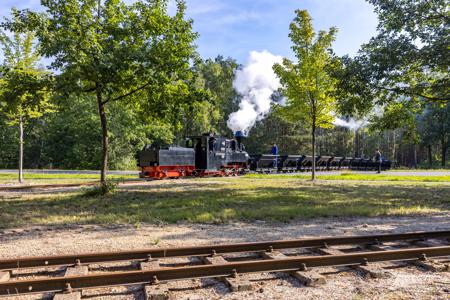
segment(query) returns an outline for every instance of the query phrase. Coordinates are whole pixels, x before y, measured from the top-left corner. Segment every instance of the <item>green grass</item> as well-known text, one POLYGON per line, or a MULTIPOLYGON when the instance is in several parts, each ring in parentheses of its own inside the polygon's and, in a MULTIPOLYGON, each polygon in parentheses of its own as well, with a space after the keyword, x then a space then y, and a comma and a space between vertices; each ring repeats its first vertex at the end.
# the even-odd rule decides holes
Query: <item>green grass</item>
MULTIPOLYGON (((355 174, 350 172, 348 173, 343 173, 339 175, 318 175, 316 179, 323 180, 340 180, 363 181, 395 181, 418 182, 450 182, 450 175, 426 176, 404 175, 400 176, 393 174, 355 174)), ((310 172, 305 174, 281 174, 277 175, 273 174, 249 174, 245 175, 246 178, 271 179, 275 179, 284 180, 287 178, 291 178, 306 179, 311 178, 310 172)))
MULTIPOLYGON (((72 183, 91 181, 99 180, 100 174, 56 174, 34 173, 28 173, 24 172, 24 178, 27 183, 36 183, 40 184, 47 183, 72 183)), ((17 180, 18 175, 15 173, 0 173, 0 183, 11 183, 17 180)), ((137 175, 114 175, 110 174, 108 177, 110 179, 119 180, 124 179, 137 178, 137 175)))
POLYGON ((243 221, 264 220, 281 222, 322 217, 372 216, 422 214, 450 212, 450 183, 434 182, 407 182, 323 181, 313 184, 309 181, 301 178, 283 176, 258 178, 249 176, 238 178, 214 178, 156 181, 151 183, 123 186, 119 188, 115 194, 105 197, 91 196, 84 190, 72 192, 49 194, 32 194, 18 193, 0 194, 0 228, 42 224, 77 224, 84 223, 107 224, 115 223, 138 224, 142 222, 158 224, 182 222, 205 223, 220 223, 234 221, 243 221))
POLYGON ((426 167, 422 168, 418 167, 417 169, 405 168, 397 167, 394 169, 390 169, 389 172, 424 172, 428 171, 433 172, 448 172, 450 171, 450 167, 448 168, 437 167, 433 168, 426 167))
MULTIPOLYGON (((450 175, 426 176, 405 175, 399 176, 392 172, 388 173, 376 174, 371 173, 365 174, 357 174, 349 172, 338 175, 318 175, 317 178, 321 180, 342 180, 365 181, 398 181, 421 182, 450 182, 450 175)), ((35 183, 41 184, 46 183, 74 183, 99 180, 99 174, 54 174, 32 173, 25 173, 24 177, 27 182, 32 184, 35 183)), ((287 178, 306 179, 310 178, 310 173, 306 173, 302 174, 282 174, 278 175, 262 174, 249 174, 245 176, 245 178, 272 179, 279 179, 283 180, 287 178)), ((12 183, 17 181, 17 174, 13 173, 0 173, 0 183, 12 183)), ((110 175, 107 177, 114 180, 131 179, 136 179, 137 175, 110 175)))

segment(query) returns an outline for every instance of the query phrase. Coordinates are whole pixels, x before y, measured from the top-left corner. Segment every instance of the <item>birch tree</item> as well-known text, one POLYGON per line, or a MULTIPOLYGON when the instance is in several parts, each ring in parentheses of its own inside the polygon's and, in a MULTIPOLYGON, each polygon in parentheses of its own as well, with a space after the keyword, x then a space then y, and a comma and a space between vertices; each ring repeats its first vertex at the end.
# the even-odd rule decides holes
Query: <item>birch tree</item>
POLYGON ((7 119, 9 124, 13 126, 18 126, 19 136, 19 149, 18 176, 19 182, 23 182, 24 125, 31 119, 41 117, 43 113, 51 110, 49 85, 50 79, 49 74, 43 69, 38 67, 39 59, 39 55, 36 49, 34 33, 30 31, 20 32, 21 31, 11 32, 3 29, 0 33, 0 42, 4 59, 1 72, 0 85, 0 110, 7 119))

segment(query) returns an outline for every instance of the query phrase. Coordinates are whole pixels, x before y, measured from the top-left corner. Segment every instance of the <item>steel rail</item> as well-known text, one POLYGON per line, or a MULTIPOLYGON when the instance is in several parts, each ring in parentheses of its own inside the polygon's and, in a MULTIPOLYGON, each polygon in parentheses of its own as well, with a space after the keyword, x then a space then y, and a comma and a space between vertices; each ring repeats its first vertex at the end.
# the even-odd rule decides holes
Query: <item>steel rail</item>
POLYGON ((154 283, 160 281, 182 280, 209 277, 224 277, 239 274, 265 272, 290 271, 303 270, 307 267, 315 267, 349 265, 356 265, 384 261, 402 261, 424 259, 428 257, 443 257, 450 256, 450 246, 434 247, 355 253, 337 255, 315 256, 301 256, 277 259, 254 261, 235 262, 213 265, 206 265, 172 268, 164 268, 153 270, 134 271, 97 274, 42 279, 9 281, 0 283, 0 296, 11 296, 16 294, 58 292, 110 286, 154 283))
POLYGON ((266 251, 272 249, 285 249, 311 247, 322 247, 326 245, 373 244, 386 242, 412 240, 438 238, 443 239, 450 239, 450 230, 448 231, 422 232, 416 232, 397 234, 383 234, 364 236, 352 236, 309 238, 291 240, 269 241, 244 243, 211 245, 205 246, 164 248, 152 248, 128 251, 91 253, 42 257, 27 257, 7 259, 0 260, 0 270, 9 270, 23 268, 27 268, 51 266, 63 266, 67 265, 122 261, 139 260, 144 260, 150 257, 157 258, 191 256, 205 256, 213 254, 219 254, 245 252, 260 251, 266 251))

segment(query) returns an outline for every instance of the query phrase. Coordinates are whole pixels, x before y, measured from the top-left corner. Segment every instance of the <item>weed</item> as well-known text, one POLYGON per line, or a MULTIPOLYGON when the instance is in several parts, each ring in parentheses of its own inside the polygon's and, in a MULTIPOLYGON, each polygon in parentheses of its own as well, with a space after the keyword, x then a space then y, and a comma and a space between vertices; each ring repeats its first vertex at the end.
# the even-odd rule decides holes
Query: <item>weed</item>
POLYGON ((104 184, 101 183, 93 187, 85 189, 85 191, 83 194, 84 197, 96 197, 101 196, 112 195, 116 192, 119 182, 114 180, 107 180, 104 184))

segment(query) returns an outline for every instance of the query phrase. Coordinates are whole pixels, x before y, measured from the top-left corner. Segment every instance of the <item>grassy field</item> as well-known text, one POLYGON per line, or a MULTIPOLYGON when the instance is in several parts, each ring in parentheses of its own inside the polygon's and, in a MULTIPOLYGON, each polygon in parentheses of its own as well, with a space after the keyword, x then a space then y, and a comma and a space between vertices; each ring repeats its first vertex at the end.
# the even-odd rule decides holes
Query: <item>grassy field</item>
MULTIPOLYGON (((379 174, 370 173, 364 174, 357 174, 349 172, 347 172, 337 175, 318 175, 318 180, 340 180, 363 181, 396 181, 419 182, 450 182, 450 175, 426 176, 405 175, 399 176, 392 172, 379 174)), ((49 174, 25 173, 24 176, 26 183, 30 184, 75 183, 99 180, 99 174, 49 174)), ((273 174, 249 174, 244 176, 244 178, 263 179, 285 180, 294 178, 297 179, 309 179, 311 175, 307 172, 302 174, 281 174, 277 175, 273 174)), ((17 174, 13 173, 0 173, 0 184, 11 183, 17 182, 17 174)), ((114 180, 137 179, 137 175, 113 175, 109 174, 107 178, 114 180)))
MULTIPOLYGON (((376 174, 372 173, 366 174, 357 174, 349 172, 336 175, 319 175, 316 177, 320 180, 340 180, 363 181, 395 181, 418 182, 450 182, 450 175, 426 176, 405 175, 399 176, 391 173, 389 174, 376 174)), ((248 178, 269 179, 267 178, 274 179, 284 180, 287 178, 309 179, 312 176, 309 174, 294 174, 296 175, 288 174, 249 174, 244 177, 248 178)))
POLYGON ((268 176, 260 178, 255 176, 247 176, 238 178, 213 178, 158 181, 120 186, 114 194, 107 196, 89 196, 88 189, 55 193, 46 192, 33 194, 27 193, 0 193, 0 227, 7 228, 27 225, 50 224, 74 224, 85 223, 108 224, 114 223, 137 224, 144 222, 158 224, 181 222, 219 223, 233 221, 269 220, 282 222, 320 217, 368 216, 442 213, 450 213, 450 182, 384 181, 320 181, 314 184, 304 178, 280 176, 268 176))
MULTIPOLYGON (((24 173, 24 178, 26 183, 33 184, 58 183, 76 183, 81 182, 94 181, 99 180, 100 175, 96 174, 55 174, 33 173, 24 173)), ((18 175, 15 173, 0 173, 0 184, 11 183, 17 182, 18 175)), ((117 180, 135 178, 138 176, 134 175, 111 175, 111 174, 107 176, 110 179, 117 180)))

